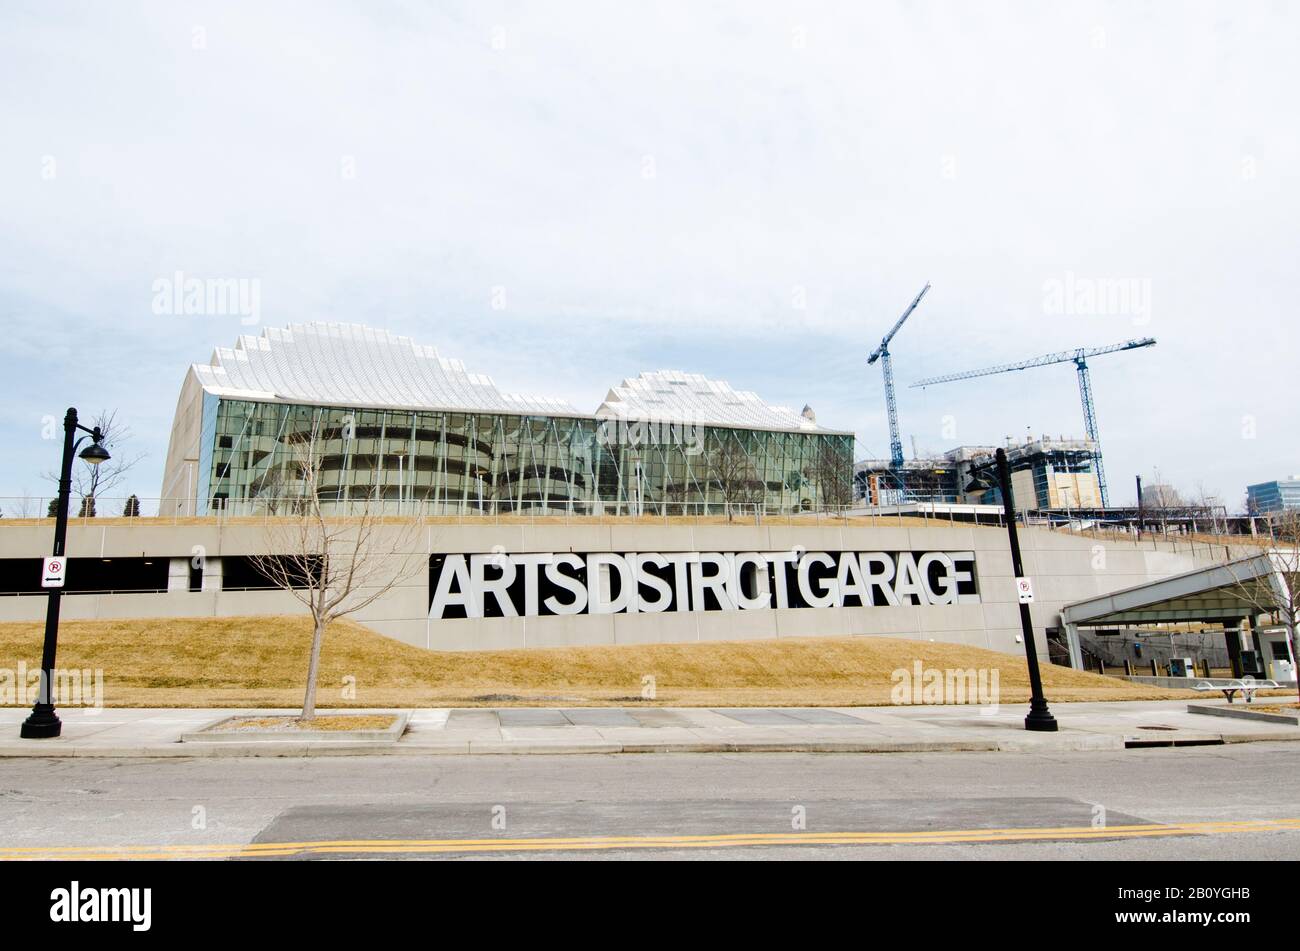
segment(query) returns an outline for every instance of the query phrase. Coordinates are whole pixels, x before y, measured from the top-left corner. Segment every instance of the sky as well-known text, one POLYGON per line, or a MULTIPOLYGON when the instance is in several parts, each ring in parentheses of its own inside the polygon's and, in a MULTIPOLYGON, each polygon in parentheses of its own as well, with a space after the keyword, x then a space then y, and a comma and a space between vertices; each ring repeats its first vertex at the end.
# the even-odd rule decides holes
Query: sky
POLYGON ((145 454, 118 493, 158 496, 172 415, 187 366, 263 327, 315 320, 367 323, 431 344, 510 391, 556 396, 593 411, 611 386, 646 369, 677 368, 721 379, 797 410, 810 403, 822 425, 856 432, 858 458, 889 455, 882 372, 865 360, 925 283, 933 287, 891 344, 906 455, 1040 434, 1082 436, 1085 427, 1072 363, 920 389, 908 385, 924 377, 1151 335, 1158 345, 1090 362, 1112 503, 1132 504, 1137 473, 1241 510, 1246 485, 1300 473, 1294 405, 1300 202, 1299 5, 1281 0, 1102 2, 578 2, 6 2, 0 9, 0 442, 0 510, 17 513, 23 495, 48 496, 59 450, 51 419, 114 408, 134 433, 126 452, 145 454), (245 281, 249 305, 177 310, 158 288, 178 273, 205 281, 245 281))

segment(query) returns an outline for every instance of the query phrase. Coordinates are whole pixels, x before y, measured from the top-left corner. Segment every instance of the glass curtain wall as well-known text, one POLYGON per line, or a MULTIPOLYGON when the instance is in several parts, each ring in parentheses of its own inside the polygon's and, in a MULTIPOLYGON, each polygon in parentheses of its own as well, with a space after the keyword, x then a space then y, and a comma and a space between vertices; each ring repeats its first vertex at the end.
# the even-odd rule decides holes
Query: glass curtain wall
POLYGON ((311 462, 328 507, 342 514, 357 503, 382 501, 387 512, 429 515, 518 512, 588 514, 717 514, 758 509, 773 513, 843 508, 851 504, 852 435, 761 431, 705 426, 615 424, 593 418, 353 409, 224 400, 205 412, 201 513, 272 514, 288 511, 302 492, 301 465, 311 462))

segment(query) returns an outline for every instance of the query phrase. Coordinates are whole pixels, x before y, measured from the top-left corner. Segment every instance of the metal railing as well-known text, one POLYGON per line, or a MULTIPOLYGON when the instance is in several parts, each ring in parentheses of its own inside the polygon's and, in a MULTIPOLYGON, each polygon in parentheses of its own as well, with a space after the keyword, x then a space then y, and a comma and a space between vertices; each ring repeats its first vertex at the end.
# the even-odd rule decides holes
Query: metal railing
POLYGON ((1277 546, 1278 540, 1270 535, 1262 534, 1255 535, 1210 531, 1169 530, 1169 526, 1150 523, 1138 530, 1134 524, 1102 524, 1083 522, 1064 522, 1056 518, 1030 517, 1028 524, 1055 532, 1068 534, 1107 543, 1202 557, 1215 561, 1230 560, 1245 553, 1277 546))
MULTIPOLYGON (((736 502, 594 502, 586 500, 502 502, 471 500, 467 503, 412 499, 327 499, 321 504, 326 516, 344 518, 369 514, 390 518, 426 519, 459 524, 504 524, 543 521, 565 524, 590 524, 605 520, 638 523, 671 523, 678 520, 741 524, 788 524, 971 525, 948 512, 921 509, 901 512, 858 504, 786 510, 762 503, 736 502)), ((194 499, 135 497, 138 515, 125 515, 127 498, 96 498, 93 515, 75 498, 70 507, 70 526, 139 523, 242 523, 296 517, 294 499, 219 500, 211 505, 207 514, 194 514, 196 506, 194 499)), ((46 514, 50 498, 0 497, 0 526, 53 522, 46 514)), ((996 515, 981 514, 980 525, 1002 525, 1001 512, 996 515)))
MULTIPOLYGON (((606 521, 670 524, 677 521, 763 525, 846 525, 963 527, 967 526, 1004 527, 1002 511, 961 512, 959 506, 912 503, 903 506, 823 505, 793 512, 761 503, 731 502, 592 502, 587 500, 502 502, 470 499, 468 503, 413 499, 328 499, 323 505, 326 516, 344 518, 368 515, 456 524, 513 524, 546 521, 558 524, 591 524, 606 521)), ((127 524, 138 519, 141 524, 245 524, 295 516, 292 499, 219 500, 205 515, 195 515, 195 499, 132 496, 140 514, 126 517, 127 497, 97 497, 92 516, 77 498, 71 503, 69 525, 127 524)), ((1064 522, 1054 516, 1043 516, 1031 511, 1018 514, 1022 525, 1115 543, 1219 558, 1230 557, 1230 547, 1269 545, 1269 536, 1160 533, 1149 526, 1139 535, 1122 527, 1064 522)), ((51 497, 0 497, 0 528, 17 524, 54 524, 47 512, 51 497)))

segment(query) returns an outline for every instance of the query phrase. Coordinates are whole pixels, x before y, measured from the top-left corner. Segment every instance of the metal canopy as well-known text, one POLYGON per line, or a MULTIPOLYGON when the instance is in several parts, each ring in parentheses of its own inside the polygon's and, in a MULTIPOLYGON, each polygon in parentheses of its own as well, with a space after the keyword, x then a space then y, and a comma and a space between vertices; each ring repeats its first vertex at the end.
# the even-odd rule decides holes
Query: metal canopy
POLYGON ((1235 621, 1259 612, 1259 605, 1268 605, 1275 611, 1281 607, 1276 585, 1282 583, 1272 554, 1266 553, 1174 576, 1068 605, 1061 611, 1065 624, 1088 627, 1192 621, 1235 621), (1251 587, 1257 596, 1253 601, 1241 590, 1243 584, 1251 587))

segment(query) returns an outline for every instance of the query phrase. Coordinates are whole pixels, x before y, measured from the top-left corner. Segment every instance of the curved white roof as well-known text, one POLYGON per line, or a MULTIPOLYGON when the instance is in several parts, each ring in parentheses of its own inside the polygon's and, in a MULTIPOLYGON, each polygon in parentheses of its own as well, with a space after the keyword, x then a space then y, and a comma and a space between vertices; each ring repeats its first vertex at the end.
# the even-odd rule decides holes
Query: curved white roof
MULTIPOLYGON (((265 328, 259 336, 241 335, 233 348, 217 348, 209 364, 193 364, 192 371, 204 391, 223 398, 267 402, 428 411, 500 412, 505 414, 592 417, 562 400, 501 392, 486 375, 470 373, 460 361, 441 357, 436 349, 386 331, 355 324, 316 322, 265 328)), ((818 426, 810 409, 801 414, 787 407, 767 405, 754 392, 734 390, 728 383, 673 370, 640 373, 610 390, 594 417, 784 431, 835 432, 818 426)))
POLYGON ((264 329, 260 336, 241 335, 234 348, 217 348, 209 365, 195 364, 192 369, 205 391, 224 398, 276 402, 426 410, 491 411, 516 414, 586 416, 563 400, 501 392, 486 375, 470 373, 460 361, 441 357, 434 347, 414 343, 411 339, 361 325, 316 322, 264 329))
POLYGON ((737 391, 724 381, 711 380, 701 375, 672 370, 659 370, 627 379, 611 390, 597 411, 597 417, 634 420, 723 426, 761 430, 802 431, 828 431, 817 426, 814 420, 787 407, 768 405, 753 391, 737 391))

